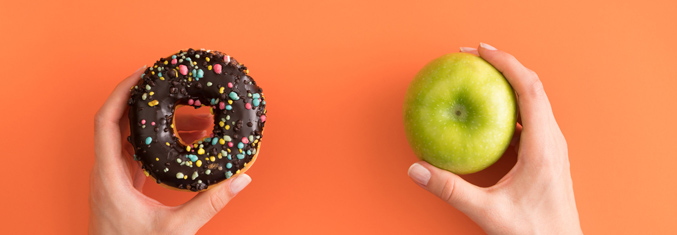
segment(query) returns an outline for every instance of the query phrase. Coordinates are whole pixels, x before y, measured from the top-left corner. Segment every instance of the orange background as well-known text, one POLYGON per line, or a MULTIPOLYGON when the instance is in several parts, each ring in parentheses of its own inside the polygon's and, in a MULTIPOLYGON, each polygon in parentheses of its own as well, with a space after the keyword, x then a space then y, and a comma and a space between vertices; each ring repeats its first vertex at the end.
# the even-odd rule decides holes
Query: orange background
MULTIPOLYGON (((459 46, 474 46, 483 41, 511 53, 541 76, 559 124, 568 141, 572 175, 583 231, 592 234, 676 234, 677 208, 677 124, 677 58, 677 1, 512 1, 508 3, 481 1, 373 1, 338 1, 210 1, 203 3, 184 1, 153 2, 93 1, 42 2, 30 1, 3 1, 0 5, 0 66, 2 73, 0 94, 3 110, 0 125, 3 157, 0 225, 5 234, 85 234, 88 220, 88 176, 94 160, 93 116, 117 83, 141 66, 182 48, 193 47, 225 51, 248 66, 257 83, 265 89, 269 114, 262 154, 249 172, 254 181, 199 233, 262 234, 436 234, 440 233, 479 234, 482 230, 464 215, 411 182, 405 171, 416 160, 404 137, 401 110, 405 89, 416 72, 427 62, 443 54, 457 51, 459 46)), ((490 185, 510 168, 515 156, 507 156, 496 166, 466 178, 481 185, 490 185)), ((194 194, 167 190, 149 182, 145 188, 147 194, 165 203, 178 206, 194 194)))

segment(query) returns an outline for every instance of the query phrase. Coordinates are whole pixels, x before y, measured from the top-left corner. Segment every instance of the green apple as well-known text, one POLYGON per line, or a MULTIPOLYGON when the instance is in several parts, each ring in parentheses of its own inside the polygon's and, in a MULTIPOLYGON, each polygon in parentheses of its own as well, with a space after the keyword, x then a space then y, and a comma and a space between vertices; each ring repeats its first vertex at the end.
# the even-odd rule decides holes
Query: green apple
POLYGON ((515 129, 517 116, 515 95, 511 86, 501 73, 490 64, 478 56, 465 53, 451 53, 433 60, 418 72, 408 88, 404 104, 404 123, 407 139, 417 157, 437 167, 459 174, 473 173, 484 169, 497 161, 508 147, 515 129))

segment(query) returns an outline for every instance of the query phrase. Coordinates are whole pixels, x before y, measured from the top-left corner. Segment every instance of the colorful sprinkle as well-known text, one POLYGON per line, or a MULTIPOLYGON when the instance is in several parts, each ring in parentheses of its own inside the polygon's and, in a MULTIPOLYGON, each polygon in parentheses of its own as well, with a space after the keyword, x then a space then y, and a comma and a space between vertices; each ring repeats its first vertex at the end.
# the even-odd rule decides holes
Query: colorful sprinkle
POLYGON ((232 142, 228 142, 228 146, 231 147, 233 147, 233 143, 232 142))
POLYGON ((192 154, 189 154, 185 156, 191 160, 191 162, 195 162, 199 159, 198 158, 197 156, 192 154))
POLYGON ((203 166, 202 165, 202 161, 201 160, 197 160, 196 162, 196 166, 199 167, 203 166))
POLYGON ((215 64, 213 67, 215 73, 220 74, 222 73, 222 65, 220 64, 215 64))
POLYGON ((266 120, 266 116, 265 115, 261 115, 261 117, 260 117, 262 122, 265 122, 266 120))
POLYGON ((243 137, 242 139, 242 143, 247 144, 249 143, 249 139, 247 137, 243 137))
POLYGON ((241 142, 242 143, 238 143, 238 148, 240 149, 244 148, 244 144, 241 142))
POLYGON ((251 104, 250 103, 246 103, 245 106, 246 109, 249 110, 252 108, 251 104))
POLYGON ((229 171, 228 170, 225 174, 225 175, 227 179, 231 177, 232 177, 233 174, 229 171))
POLYGON ((177 63, 177 59, 175 58, 171 60, 171 64, 174 65, 177 63))
POLYGON ((227 84, 228 88, 233 88, 233 84, 230 82, 227 84))
POLYGON ((225 103, 223 102, 219 102, 219 109, 223 110, 224 108, 225 110, 225 103))
POLYGON ((200 155, 203 155, 205 152, 205 150, 201 148, 200 148, 197 153, 200 155))
POLYGON ((142 122, 141 123, 142 125, 146 123, 146 120, 144 119, 140 121, 142 122))
POLYGON ((212 86, 212 82, 207 82, 207 86, 209 87, 212 86))
POLYGON ((213 138, 211 141, 212 146, 213 145, 216 145, 218 143, 219 139, 217 138, 213 138))
POLYGON ((260 94, 258 93, 254 93, 252 97, 256 99, 260 98, 260 94))
POLYGON ((151 107, 155 106, 159 104, 159 101, 155 100, 151 101, 147 104, 151 107))
POLYGON ((152 141, 152 137, 148 137, 145 139, 145 143, 148 145, 150 145, 152 141))
POLYGON ((233 100, 239 100, 239 95, 238 97, 237 93, 233 92, 230 92, 229 97, 233 100))
POLYGON ((223 94, 225 89, 226 88, 222 87, 219 89, 219 93, 222 94, 223 94))
POLYGON ((232 106, 230 105, 226 105, 225 108, 227 110, 232 110, 232 106))
POLYGON ((188 74, 188 70, 187 66, 183 65, 179 65, 179 70, 182 75, 186 75, 188 74))
POLYGON ((176 175, 176 178, 179 179, 183 179, 184 178, 184 174, 180 172, 179 171, 176 175))
POLYGON ((155 126, 155 122, 151 122, 151 125, 154 126, 155 126))
POLYGON ((243 154, 237 154, 237 158, 240 160, 244 159, 245 155, 243 154))
POLYGON ((229 142, 232 141, 231 137, 227 135, 223 137, 224 140, 229 142))
POLYGON ((198 172, 196 171, 192 174, 191 179, 194 180, 198 177, 198 172))
POLYGON ((189 105, 193 105, 194 104, 194 100, 193 99, 189 99, 188 104, 189 105))
POLYGON ((260 99, 256 98, 252 101, 252 102, 255 107, 258 107, 260 104, 260 99))
POLYGON ((199 107, 200 106, 202 105, 199 99, 195 99, 197 100, 195 101, 194 105, 199 107))
POLYGON ((205 172, 206 175, 210 175, 211 171, 210 169, 207 169, 205 172))
POLYGON ((226 164, 226 168, 229 169, 233 168, 232 167, 232 165, 230 162, 226 164))

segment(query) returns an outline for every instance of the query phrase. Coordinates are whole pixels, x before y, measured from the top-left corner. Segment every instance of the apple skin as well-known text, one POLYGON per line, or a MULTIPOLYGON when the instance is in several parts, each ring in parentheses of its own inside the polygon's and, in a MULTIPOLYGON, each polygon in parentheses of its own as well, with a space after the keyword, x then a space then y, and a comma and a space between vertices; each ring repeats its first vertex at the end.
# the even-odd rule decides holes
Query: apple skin
POLYGON ((509 83, 499 71, 480 57, 466 53, 452 53, 440 57, 432 61, 419 71, 409 86, 405 96, 404 109, 404 124, 407 140, 417 157, 437 167, 458 174, 468 174, 483 170, 497 161, 508 147, 516 127, 517 109, 515 93, 509 83))

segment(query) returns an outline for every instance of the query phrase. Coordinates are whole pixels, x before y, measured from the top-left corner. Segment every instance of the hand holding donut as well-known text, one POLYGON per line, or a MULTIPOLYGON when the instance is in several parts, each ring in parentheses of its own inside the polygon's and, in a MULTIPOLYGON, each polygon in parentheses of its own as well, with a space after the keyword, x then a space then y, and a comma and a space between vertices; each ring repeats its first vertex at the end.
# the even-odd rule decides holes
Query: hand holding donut
POLYGON ((575 202, 568 156, 567 144, 552 112, 550 104, 537 74, 525 67, 511 55, 482 43, 479 49, 463 47, 460 51, 480 56, 502 72, 517 93, 520 119, 511 144, 518 154, 518 161, 512 170, 493 186, 486 188, 482 188, 472 184, 452 173, 435 167, 423 161, 413 164, 409 169, 409 175, 416 183, 466 214, 489 234, 582 234, 575 202))
MULTIPOLYGON (((97 113, 95 119, 95 163, 90 174, 90 193, 89 197, 90 211, 89 234, 194 234, 208 221, 214 216, 239 192, 251 182, 251 178, 246 174, 242 173, 213 186, 210 190, 198 194, 189 201, 182 205, 174 207, 164 205, 144 195, 141 190, 146 179, 143 171, 136 162, 131 161, 134 150, 126 144, 129 148, 122 147, 129 131, 127 113, 127 103, 130 96, 129 88, 134 86, 139 80, 146 66, 144 66, 120 83, 118 85, 97 113)), ((211 125, 211 117, 206 121, 197 117, 193 117, 194 122, 185 129, 177 131, 189 131, 181 137, 188 139, 191 132, 195 139, 203 136, 202 131, 211 125)))

